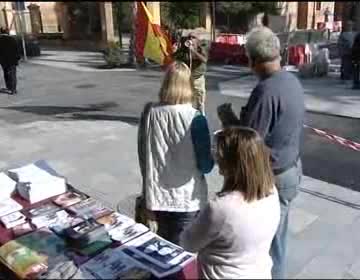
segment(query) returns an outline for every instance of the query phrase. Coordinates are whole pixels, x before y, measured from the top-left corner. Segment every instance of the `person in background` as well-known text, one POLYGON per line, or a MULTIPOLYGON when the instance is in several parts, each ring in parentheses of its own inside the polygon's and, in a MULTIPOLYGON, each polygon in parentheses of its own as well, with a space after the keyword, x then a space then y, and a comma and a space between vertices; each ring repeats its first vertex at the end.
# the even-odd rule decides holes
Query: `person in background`
POLYGON ((282 70, 280 63, 280 40, 269 28, 261 27, 252 30, 247 37, 245 47, 250 66, 260 80, 252 92, 246 106, 242 108, 239 119, 231 108, 231 104, 224 104, 218 107, 219 118, 225 126, 236 124, 255 129, 261 136, 271 151, 271 157, 272 169, 275 176, 275 184, 279 193, 281 209, 281 218, 279 227, 272 244, 270 253, 274 264, 272 271, 273 278, 279 279, 286 278, 285 273, 287 254, 287 238, 289 218, 289 213, 293 200, 296 196, 302 177, 302 166, 300 156, 300 147, 303 129, 305 112, 304 97, 304 91, 300 82, 292 73, 282 70))
POLYGON ((168 68, 160 90, 158 103, 150 103, 146 105, 141 117, 138 133, 138 149, 139 163, 143 181, 143 189, 145 193, 146 208, 157 224, 159 235, 175 244, 179 244, 179 236, 185 226, 192 221, 207 202, 207 183, 204 175, 212 170, 214 163, 211 153, 210 135, 207 120, 200 112, 192 107, 191 69, 183 62, 174 62, 168 68))
POLYGON ((8 30, 2 27, 0 29, 0 63, 3 70, 5 83, 9 94, 17 94, 17 86, 16 67, 20 58, 19 47, 17 43, 16 39, 10 36, 8 30))
POLYGON ((271 278, 272 261, 269 253, 270 247, 280 221, 280 206, 278 194, 275 186, 270 163, 270 153, 258 133, 253 129, 241 127, 228 127, 216 134, 217 142, 216 160, 219 166, 219 172, 224 178, 223 188, 213 201, 210 201, 194 222, 183 231, 180 244, 187 250, 191 252, 198 252, 198 262, 200 269, 200 279, 267 279, 271 278))
POLYGON ((360 44, 360 32, 358 32, 354 40, 351 52, 351 57, 353 65, 353 89, 360 89, 360 44))
POLYGON ((352 56, 351 52, 354 38, 353 28, 353 24, 351 21, 346 23, 346 24, 343 28, 339 36, 337 44, 338 48, 339 55, 341 59, 341 80, 345 81, 347 80, 351 80, 352 76, 352 56))
POLYGON ((195 108, 199 110, 205 115, 206 84, 205 86, 205 74, 207 66, 207 55, 205 49, 200 45, 200 41, 195 33, 190 33, 187 37, 184 37, 180 40, 180 44, 177 48, 174 54, 174 58, 187 64, 191 68, 193 91, 194 89, 193 103, 195 108))

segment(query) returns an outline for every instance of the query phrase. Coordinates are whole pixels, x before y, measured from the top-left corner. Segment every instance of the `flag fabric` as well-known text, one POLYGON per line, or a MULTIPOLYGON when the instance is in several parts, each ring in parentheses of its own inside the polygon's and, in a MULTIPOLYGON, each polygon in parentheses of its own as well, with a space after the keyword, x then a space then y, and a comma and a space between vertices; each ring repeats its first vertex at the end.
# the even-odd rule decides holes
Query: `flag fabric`
POLYGON ((153 61, 161 65, 166 65, 172 62, 172 47, 171 42, 168 35, 164 32, 158 24, 154 24, 153 18, 146 6, 143 2, 137 2, 136 20, 135 41, 135 54, 138 59, 142 60, 145 58, 151 59, 153 61))

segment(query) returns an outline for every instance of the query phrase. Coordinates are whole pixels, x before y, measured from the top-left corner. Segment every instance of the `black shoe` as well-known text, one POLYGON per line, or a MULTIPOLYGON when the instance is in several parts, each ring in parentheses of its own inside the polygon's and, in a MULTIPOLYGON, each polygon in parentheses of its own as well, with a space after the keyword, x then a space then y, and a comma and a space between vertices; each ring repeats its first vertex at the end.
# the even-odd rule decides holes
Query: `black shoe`
POLYGON ((17 90, 14 90, 10 91, 10 94, 13 95, 17 94, 17 90))

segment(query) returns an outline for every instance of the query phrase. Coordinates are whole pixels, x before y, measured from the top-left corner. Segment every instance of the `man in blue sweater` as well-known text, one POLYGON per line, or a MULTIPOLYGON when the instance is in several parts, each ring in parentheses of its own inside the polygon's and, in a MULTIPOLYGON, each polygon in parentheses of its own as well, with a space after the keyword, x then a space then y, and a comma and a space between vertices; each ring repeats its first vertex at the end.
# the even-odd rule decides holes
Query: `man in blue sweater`
POLYGON ((218 110, 219 117, 224 126, 229 125, 240 125, 250 127, 258 131, 264 139, 266 144, 271 149, 271 161, 276 184, 279 194, 281 206, 281 218, 279 227, 272 244, 270 252, 273 260, 272 276, 276 279, 285 278, 288 217, 291 203, 297 194, 297 189, 300 184, 302 175, 302 168, 300 156, 300 149, 305 111, 304 100, 304 90, 298 79, 292 74, 281 69, 280 60, 280 42, 277 36, 268 28, 263 27, 253 29, 248 36, 245 46, 252 70, 259 77, 259 82, 253 90, 246 106, 242 108, 239 120, 231 109, 231 104, 221 105, 218 110))

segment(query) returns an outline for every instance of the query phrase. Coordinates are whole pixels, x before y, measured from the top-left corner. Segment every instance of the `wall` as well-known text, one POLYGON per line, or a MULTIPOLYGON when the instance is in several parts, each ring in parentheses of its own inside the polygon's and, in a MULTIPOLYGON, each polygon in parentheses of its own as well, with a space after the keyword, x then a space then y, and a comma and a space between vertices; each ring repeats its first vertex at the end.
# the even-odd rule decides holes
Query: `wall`
POLYGON ((54 33, 59 32, 59 25, 57 17, 55 10, 55 6, 56 2, 25 2, 26 7, 30 5, 31 3, 40 6, 40 9, 43 27, 43 32, 46 33, 54 33))
POLYGON ((287 31, 292 31, 296 29, 297 27, 297 23, 298 7, 298 3, 296 2, 283 2, 282 4, 282 8, 281 15, 286 17, 286 27, 287 31))
MULTIPOLYGON (((317 28, 317 24, 321 22, 324 22, 324 12, 327 7, 329 7, 330 11, 332 14, 332 16, 330 16, 330 22, 333 21, 334 5, 336 3, 332 2, 320 2, 321 4, 321 8, 320 10, 316 10, 315 8, 315 28, 317 28)), ((308 24, 307 28, 312 28, 314 5, 315 4, 312 0, 311 2, 308 2, 309 7, 308 10, 308 24)))

